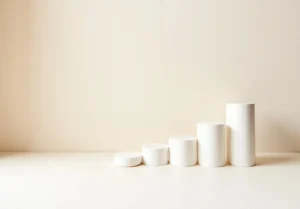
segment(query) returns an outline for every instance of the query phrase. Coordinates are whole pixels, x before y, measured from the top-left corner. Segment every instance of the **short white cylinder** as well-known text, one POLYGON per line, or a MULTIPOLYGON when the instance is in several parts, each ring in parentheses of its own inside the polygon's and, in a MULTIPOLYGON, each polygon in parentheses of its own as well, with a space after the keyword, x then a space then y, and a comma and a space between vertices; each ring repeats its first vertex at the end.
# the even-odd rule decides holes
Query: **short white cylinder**
POLYGON ((168 150, 168 145, 162 144, 147 144, 142 146, 142 151, 143 161, 145 165, 152 166, 158 166, 167 164, 168 162, 169 155, 168 150))
POLYGON ((198 149, 198 162, 201 166, 216 167, 224 166, 226 162, 226 158, 225 133, 224 123, 198 123, 197 126, 198 149))
POLYGON ((130 167, 140 165, 142 161, 142 155, 140 153, 130 152, 122 152, 120 153, 116 153, 114 156, 114 164, 118 166, 130 167))
POLYGON ((169 140, 170 161, 170 164, 177 166, 192 166, 196 164, 197 162, 197 138, 192 136, 178 136, 176 137, 171 137, 169 140))
POLYGON ((251 166, 255 165, 255 104, 251 103, 232 103, 226 105, 226 121, 227 129, 228 151, 228 159, 229 163, 235 166, 251 166))

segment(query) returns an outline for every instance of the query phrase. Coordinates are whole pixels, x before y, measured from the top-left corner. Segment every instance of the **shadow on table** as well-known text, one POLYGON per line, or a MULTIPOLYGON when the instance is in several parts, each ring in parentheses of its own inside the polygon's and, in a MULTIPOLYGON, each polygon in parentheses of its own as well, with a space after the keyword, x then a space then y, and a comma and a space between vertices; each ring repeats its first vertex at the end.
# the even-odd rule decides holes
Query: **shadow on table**
POLYGON ((268 156, 269 157, 265 157, 259 156, 261 157, 256 157, 256 166, 261 166, 272 165, 276 165, 283 164, 295 161, 297 160, 291 156, 284 156, 280 157, 276 156, 272 157, 268 156))

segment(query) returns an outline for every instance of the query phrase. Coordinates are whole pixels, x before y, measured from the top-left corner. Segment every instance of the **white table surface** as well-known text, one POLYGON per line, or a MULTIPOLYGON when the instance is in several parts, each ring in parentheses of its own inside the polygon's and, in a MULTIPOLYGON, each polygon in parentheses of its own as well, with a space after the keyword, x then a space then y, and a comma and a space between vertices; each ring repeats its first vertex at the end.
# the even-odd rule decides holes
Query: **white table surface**
POLYGON ((214 209, 220 208, 237 209, 300 209, 300 154, 260 154, 257 158, 257 166, 248 168, 227 166, 220 168, 203 168, 199 166, 189 167, 175 167, 170 165, 157 167, 140 166, 131 168, 116 167, 112 165, 112 154, 98 153, 0 153, 0 209, 114 209, 118 208, 127 209, 189 209, 193 208, 214 209))

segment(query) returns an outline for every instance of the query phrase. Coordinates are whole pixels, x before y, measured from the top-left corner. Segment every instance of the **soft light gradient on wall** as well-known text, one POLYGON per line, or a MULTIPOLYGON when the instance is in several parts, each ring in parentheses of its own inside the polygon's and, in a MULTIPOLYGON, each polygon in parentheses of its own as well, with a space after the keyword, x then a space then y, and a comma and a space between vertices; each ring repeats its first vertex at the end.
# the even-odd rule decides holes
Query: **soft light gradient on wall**
POLYGON ((196 134, 196 123, 202 121, 223 121, 225 117, 225 103, 233 101, 250 101, 256 103, 257 129, 257 152, 287 152, 300 150, 300 99, 299 95, 300 83, 300 28, 299 19, 300 1, 292 0, 231 0, 227 1, 217 0, 153 0, 149 1, 133 0, 124 1, 120 0, 0 0, 0 151, 100 151, 139 150, 142 144, 148 142, 167 142, 168 136, 182 134, 196 134))

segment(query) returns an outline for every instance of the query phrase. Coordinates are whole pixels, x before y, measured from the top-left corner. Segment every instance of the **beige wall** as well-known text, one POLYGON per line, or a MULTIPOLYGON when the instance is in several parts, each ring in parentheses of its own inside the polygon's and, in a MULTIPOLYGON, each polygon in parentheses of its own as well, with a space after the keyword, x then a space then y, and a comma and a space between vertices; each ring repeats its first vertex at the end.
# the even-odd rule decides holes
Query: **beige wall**
POLYGON ((195 122, 224 120, 224 108, 227 101, 249 101, 257 103, 257 151, 279 152, 300 151, 300 22, 300 1, 294 0, 204 0, 153 0, 149 1, 133 0, 0 0, 0 150, 64 151, 91 151, 138 150, 141 144, 147 142, 166 142, 169 135, 186 134, 195 134, 195 122))

